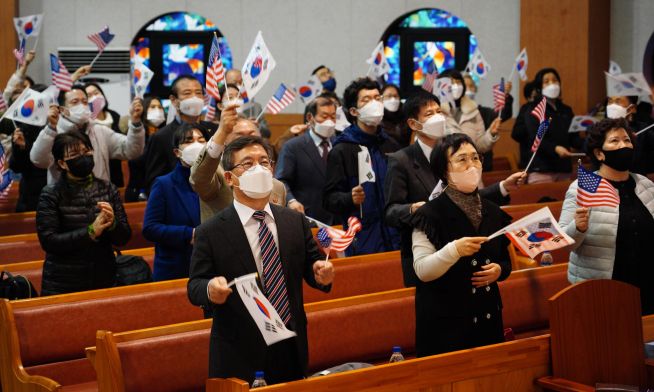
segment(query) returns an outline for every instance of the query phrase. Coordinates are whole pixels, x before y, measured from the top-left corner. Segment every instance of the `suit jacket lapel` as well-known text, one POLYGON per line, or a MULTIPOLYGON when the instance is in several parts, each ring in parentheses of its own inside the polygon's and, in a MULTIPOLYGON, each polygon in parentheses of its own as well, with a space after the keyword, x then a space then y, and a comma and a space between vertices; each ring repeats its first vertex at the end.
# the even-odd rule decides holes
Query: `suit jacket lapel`
POLYGON ((418 179, 423 186, 427 194, 430 195, 435 187, 437 183, 434 175, 431 171, 429 162, 425 156, 419 144, 417 142, 412 145, 413 162, 416 175, 418 179))
POLYGON ((257 272, 257 267, 246 235, 242 223, 232 203, 225 211, 221 218, 224 222, 225 228, 223 235, 219 240, 228 242, 236 252, 233 256, 238 259, 243 268, 243 275, 248 273, 257 272))
POLYGON ((304 148, 301 150, 307 155, 309 159, 316 167, 321 175, 325 178, 326 172, 326 167, 320 154, 319 151, 309 133, 311 130, 307 130, 303 136, 304 148))

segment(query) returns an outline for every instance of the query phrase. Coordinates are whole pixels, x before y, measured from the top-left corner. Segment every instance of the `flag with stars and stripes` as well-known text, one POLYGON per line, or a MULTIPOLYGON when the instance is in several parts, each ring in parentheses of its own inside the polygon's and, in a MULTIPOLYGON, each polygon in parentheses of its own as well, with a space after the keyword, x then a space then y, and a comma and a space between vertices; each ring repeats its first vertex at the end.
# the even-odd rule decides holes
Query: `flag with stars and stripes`
POLYGON ((506 99, 505 87, 504 83, 504 79, 502 78, 499 84, 493 86, 493 93, 494 111, 498 113, 501 112, 505 105, 506 99))
POLYGON ((266 107, 267 111, 272 114, 276 114, 280 112, 285 108, 291 104, 294 100, 296 96, 292 90, 288 88, 282 83, 273 95, 269 101, 266 107))
POLYGON ((341 252, 347 249, 353 241, 356 235, 362 228, 360 221, 355 217, 350 217, 348 220, 348 227, 347 231, 340 230, 329 226, 323 227, 320 228, 317 234, 318 241, 323 248, 327 248, 333 251, 341 252))
POLYGON ((605 179, 598 174, 588 171, 579 163, 578 174, 577 204, 581 207, 593 207, 604 206, 614 208, 619 208, 620 200, 618 191, 605 179))
POLYGON ((543 97, 542 99, 536 106, 532 111, 531 114, 541 123, 545 120, 546 104, 546 97, 543 97))
POLYGON ((103 52, 106 47, 113 39, 116 35, 109 33, 109 27, 105 25, 104 29, 97 33, 90 34, 86 37, 95 44, 100 52, 103 52))
POLYGON ((537 133, 531 148, 531 151, 535 153, 538 149, 541 142, 549 126, 549 120, 544 120, 544 121, 540 123, 537 133))
POLYGON ((215 33, 212 42, 206 74, 206 84, 205 88, 207 93, 218 101, 222 100, 221 99, 219 91, 219 85, 225 81, 225 70, 222 61, 218 39, 215 33))
POLYGON ((59 58, 55 54, 50 54, 50 62, 52 77, 52 83, 58 88, 63 91, 70 91, 73 84, 72 78, 69 72, 59 58))

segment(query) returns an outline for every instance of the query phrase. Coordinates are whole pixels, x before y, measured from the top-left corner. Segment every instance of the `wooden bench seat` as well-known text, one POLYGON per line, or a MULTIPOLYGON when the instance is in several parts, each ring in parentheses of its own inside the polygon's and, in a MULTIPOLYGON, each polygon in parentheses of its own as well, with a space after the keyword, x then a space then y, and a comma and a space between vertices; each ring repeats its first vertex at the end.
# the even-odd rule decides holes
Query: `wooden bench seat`
MULTIPOLYGON (((17 388, 23 386, 15 374, 34 375, 36 370, 44 369, 49 374, 59 378, 51 378, 63 385, 94 381, 95 377, 84 358, 84 348, 93 344, 96 331, 105 329, 117 332, 201 319, 202 311, 188 302, 186 289, 187 279, 91 291, 25 300, 0 302, 0 345, 8 349, 1 351, 0 380, 5 385, 17 388), (41 320, 48 320, 48 328, 44 328, 41 320), (60 341, 66 344, 52 344, 60 341)), ((399 251, 382 254, 359 256, 334 260, 338 283, 329 295, 315 293, 305 283, 304 292, 305 302, 314 300, 339 298, 338 296, 357 295, 378 290, 389 290, 403 287, 399 251), (376 279, 366 279, 373 273, 376 279)))
POLYGON ((541 201, 541 199, 546 198, 552 199, 551 201, 563 201, 565 198, 565 194, 571 182, 569 181, 561 181, 557 182, 536 184, 530 184, 524 185, 517 189, 511 192, 511 205, 516 205, 533 203, 537 203, 541 201))

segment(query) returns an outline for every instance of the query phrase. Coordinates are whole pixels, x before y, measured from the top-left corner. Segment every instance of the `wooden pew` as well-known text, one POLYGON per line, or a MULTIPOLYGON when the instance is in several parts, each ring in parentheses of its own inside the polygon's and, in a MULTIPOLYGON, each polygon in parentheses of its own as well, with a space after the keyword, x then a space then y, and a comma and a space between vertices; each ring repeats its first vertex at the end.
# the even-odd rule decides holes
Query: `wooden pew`
POLYGON ((515 172, 508 170, 501 170, 495 169, 492 171, 482 172, 482 181, 485 186, 490 186, 505 179, 509 176, 515 172))
MULTIPOLYGON (((95 377, 89 364, 84 358, 84 348, 93 344, 96 330, 104 329, 118 332, 201 319, 202 311, 188 302, 186 288, 187 279, 114 288, 16 301, 0 300, 0 378, 4 390, 19 391, 29 389, 31 375, 38 375, 65 385, 87 384, 93 386, 95 377), (41 320, 48 320, 48 328, 44 328, 41 320)), ((336 273, 342 283, 340 289, 336 283, 331 296, 317 295, 305 285, 304 302, 319 298, 335 299, 340 295, 358 295, 375 290, 389 290, 403 287, 399 251, 378 255, 360 256, 334 260, 336 273), (366 267, 375 273, 375 279, 361 278, 371 274, 362 272, 366 267)))
MULTIPOLYGON (((87 348, 87 357, 95 363, 100 391, 135 391, 150 388, 154 390, 192 390, 201 389, 203 380, 197 374, 207 374, 210 319, 194 322, 115 334, 108 331, 99 331, 96 338, 96 347, 87 348), (156 367, 143 368, 143 364, 150 362, 157 357, 156 367), (174 380, 172 385, 163 385, 164 380, 174 380), (183 365, 178 365, 176 358, 181 358, 183 365)), ((392 346, 401 345, 406 355, 413 353, 415 324, 414 305, 414 289, 409 288, 313 303, 305 305, 308 321, 309 359, 310 372, 318 371, 334 365, 350 361, 381 363, 387 361, 392 346)), ((520 317, 528 317, 531 312, 538 324, 543 315, 533 302, 541 302, 546 309, 547 297, 566 285, 564 266, 554 266, 528 271, 520 271, 501 284, 502 295, 505 299, 505 324, 515 323, 514 329, 520 331, 520 317), (546 282, 548 277, 565 281, 553 285, 546 282), (530 291, 529 286, 537 288, 530 291), (521 296, 525 301, 519 303, 521 296)), ((548 368, 546 363, 541 372, 530 379, 547 374, 548 368)), ((523 359, 527 350, 517 350, 523 359)), ((462 362, 456 361, 457 367, 462 362)))
MULTIPOLYGON (((22 234, 36 233, 36 227, 35 222, 36 212, 32 211, 31 212, 15 213, 4 213, 0 214, 0 236, 4 236, 22 234)), ((132 203, 125 203, 124 207, 130 223, 143 222, 146 202, 136 202, 132 203)))
POLYGON ((554 200, 555 201, 563 201, 565 197, 565 194, 571 182, 569 181, 560 181, 556 182, 539 184, 530 184, 524 185, 517 189, 511 192, 511 205, 538 203, 541 199, 546 197, 554 200))

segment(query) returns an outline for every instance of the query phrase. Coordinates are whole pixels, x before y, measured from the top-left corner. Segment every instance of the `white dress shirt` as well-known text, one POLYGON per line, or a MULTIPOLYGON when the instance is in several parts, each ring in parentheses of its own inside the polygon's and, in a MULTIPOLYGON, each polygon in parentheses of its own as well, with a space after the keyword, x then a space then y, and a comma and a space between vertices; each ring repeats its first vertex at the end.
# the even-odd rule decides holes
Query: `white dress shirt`
POLYGON ((330 139, 328 138, 325 139, 317 135, 313 130, 312 128, 309 132, 309 134, 315 145, 318 150, 320 156, 322 156, 322 150, 321 143, 325 140, 328 142, 328 153, 332 148, 332 144, 330 139))
MULTIPOLYGON (((263 279, 263 270, 261 252, 260 248, 258 231, 260 223, 253 216, 255 210, 239 202, 235 199, 233 203, 240 220, 242 224, 252 252, 260 279, 263 279)), ((264 209, 266 215, 264 221, 267 225, 272 235, 278 250, 279 250, 279 244, 276 224, 269 203, 267 203, 264 209)))

